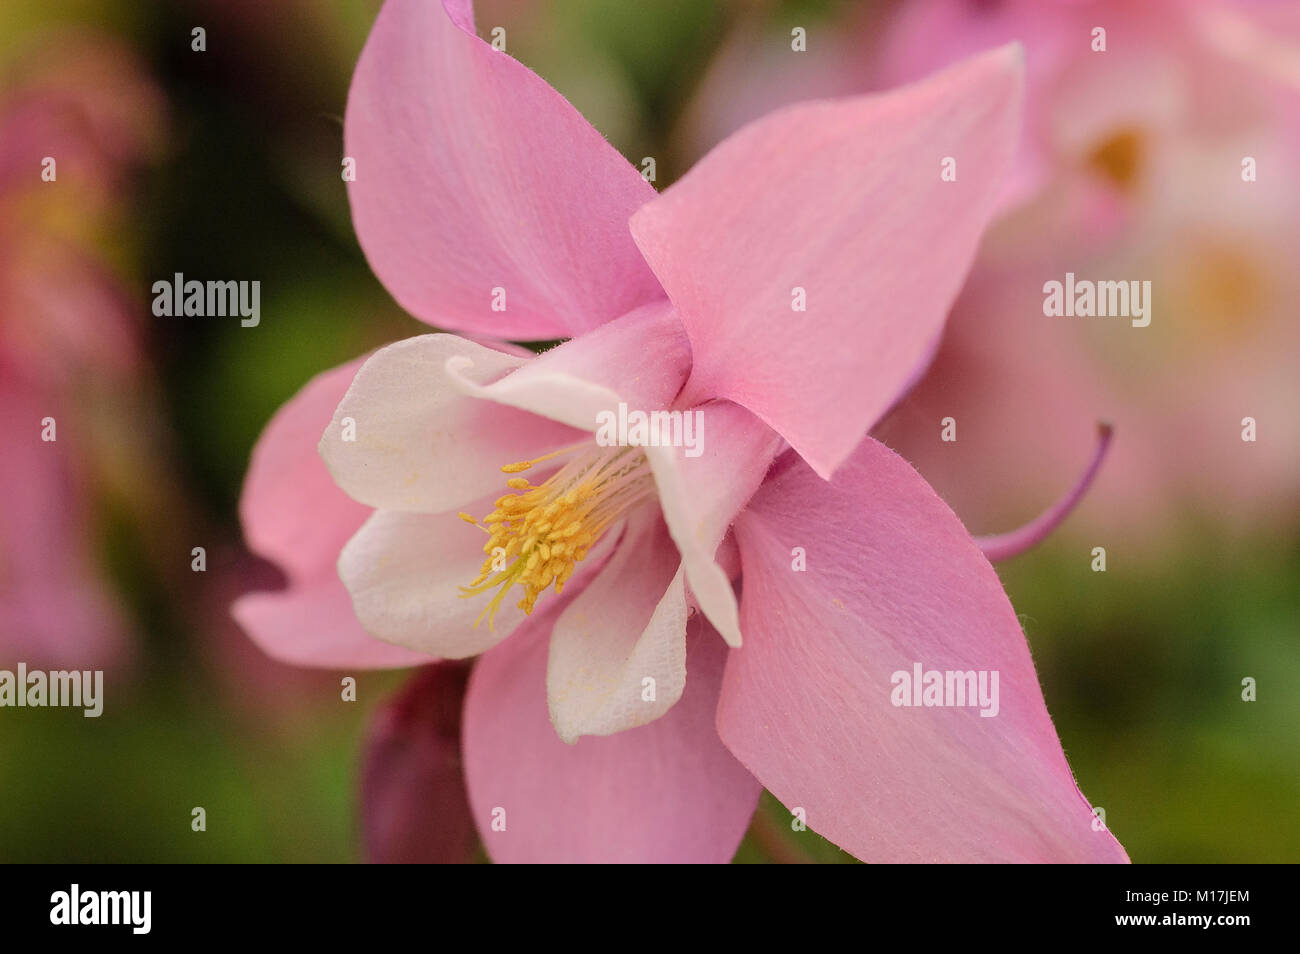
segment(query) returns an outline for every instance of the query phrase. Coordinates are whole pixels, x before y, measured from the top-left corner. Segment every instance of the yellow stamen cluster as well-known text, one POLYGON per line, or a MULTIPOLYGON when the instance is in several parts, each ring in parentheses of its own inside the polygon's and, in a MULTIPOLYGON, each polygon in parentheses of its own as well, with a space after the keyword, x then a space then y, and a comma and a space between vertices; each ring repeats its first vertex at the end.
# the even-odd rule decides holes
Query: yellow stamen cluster
POLYGON ((528 461, 506 465, 500 469, 507 474, 518 474, 548 460, 586 449, 543 483, 534 486, 526 477, 511 477, 505 484, 517 492, 496 499, 495 509, 480 521, 462 512, 459 517, 484 529, 490 536, 482 551, 487 555, 479 575, 469 586, 460 588, 462 599, 499 589, 475 622, 476 627, 486 614, 490 627, 505 595, 516 583, 523 587, 524 595, 517 605, 530 615, 539 596, 552 585, 558 595, 580 562, 606 531, 626 510, 653 494, 653 482, 644 453, 637 447, 599 447, 583 444, 528 461))

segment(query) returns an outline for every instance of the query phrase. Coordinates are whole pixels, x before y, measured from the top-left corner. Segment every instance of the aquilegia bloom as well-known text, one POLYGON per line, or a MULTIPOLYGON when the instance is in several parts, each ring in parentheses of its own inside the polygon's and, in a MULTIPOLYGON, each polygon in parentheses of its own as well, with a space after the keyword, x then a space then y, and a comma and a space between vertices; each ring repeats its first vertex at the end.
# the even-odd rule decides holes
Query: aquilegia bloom
POLYGON ((1125 860, 1077 790, 1050 722, 1018 621, 980 547, 908 464, 864 434, 924 369, 995 202, 1016 135, 1021 67, 1017 49, 1001 49, 891 95, 804 104, 760 120, 733 136, 660 196, 558 94, 518 63, 475 37, 468 3, 388 0, 361 55, 349 99, 344 144, 358 171, 350 193, 356 230, 373 268, 400 303, 424 321, 478 336, 428 335, 399 342, 314 381, 272 421, 254 454, 242 507, 249 543, 288 572, 288 591, 243 597, 235 614, 272 654, 321 665, 386 666, 479 655, 466 692, 461 740, 471 809, 493 859, 727 861, 735 851, 763 785, 826 836, 865 860, 1125 860), (900 706, 893 677, 912 670, 998 673, 996 715, 970 707, 900 706), (603 411, 700 412, 702 449, 597 442, 603 411), (536 358, 493 340, 570 338, 536 358), (957 181, 940 180, 943 158, 956 158, 957 181))
POLYGON ((982 428, 943 455, 900 432, 879 435, 925 472, 971 526, 990 517, 988 505, 1030 447, 1038 482, 1051 486, 1074 459, 1071 421, 1104 412, 1126 437, 1098 489, 1090 526, 1133 557, 1166 545, 1188 505, 1220 526, 1275 525, 1300 517, 1300 428, 1283 427, 1256 443, 1242 441, 1243 418, 1286 420, 1300 399, 1295 367, 1300 335, 1294 312, 1300 281, 1290 250, 1300 242, 1300 189, 1294 175, 1257 175, 1256 169, 1291 170, 1300 165, 1300 9, 1294 4, 1207 0, 1062 3, 1010 0, 995 5, 959 0, 920 0, 905 5, 892 29, 881 34, 880 86, 891 86, 1014 38, 1027 48, 1026 127, 1019 164, 1028 205, 1000 227, 951 316, 935 374, 909 398, 920 415, 936 408, 982 428), (1108 319, 1042 319, 1044 283, 1069 273, 1084 277, 1150 281, 1156 305, 1147 302, 1147 327, 1118 329, 1108 319), (998 455, 1002 465, 943 484, 942 475, 978 447, 998 455), (1043 400, 1006 401, 1006 381, 1043 400), (987 348, 986 341, 1013 339, 1017 348, 987 348), (1170 465, 1186 456, 1199 462, 1193 467, 1170 465))

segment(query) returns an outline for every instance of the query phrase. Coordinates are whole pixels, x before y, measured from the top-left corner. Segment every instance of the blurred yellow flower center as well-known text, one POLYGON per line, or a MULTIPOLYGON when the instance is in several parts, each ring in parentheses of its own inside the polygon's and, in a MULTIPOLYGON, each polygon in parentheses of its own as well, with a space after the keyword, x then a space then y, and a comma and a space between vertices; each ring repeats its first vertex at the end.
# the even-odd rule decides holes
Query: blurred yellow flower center
POLYGON ((501 468, 505 474, 519 474, 549 460, 577 454, 555 474, 537 486, 524 477, 512 477, 505 483, 516 492, 497 498, 494 510, 480 521, 463 512, 459 517, 485 530, 490 536, 483 549, 487 557, 478 576, 470 585, 461 588, 461 598, 472 597, 496 588, 497 592, 475 622, 475 627, 487 615, 490 627, 504 597, 516 583, 525 590, 518 607, 530 614, 539 596, 551 585, 559 594, 577 566, 620 515, 654 494, 654 480, 644 453, 639 447, 619 446, 604 447, 585 443, 501 468))
POLYGON ((1177 294, 1186 299, 1185 305, 1180 302, 1180 309, 1185 309, 1190 319, 1211 333, 1216 342, 1235 340, 1254 330, 1267 306, 1270 296, 1270 279, 1263 256, 1255 254, 1248 248, 1235 248, 1230 244, 1209 239, 1203 241, 1189 253, 1189 264, 1183 265, 1184 287, 1177 289, 1177 294))
POLYGON ((1121 189, 1130 189, 1138 182, 1145 151, 1145 145, 1142 133, 1135 129, 1121 129, 1096 145, 1087 160, 1088 166, 1121 189))

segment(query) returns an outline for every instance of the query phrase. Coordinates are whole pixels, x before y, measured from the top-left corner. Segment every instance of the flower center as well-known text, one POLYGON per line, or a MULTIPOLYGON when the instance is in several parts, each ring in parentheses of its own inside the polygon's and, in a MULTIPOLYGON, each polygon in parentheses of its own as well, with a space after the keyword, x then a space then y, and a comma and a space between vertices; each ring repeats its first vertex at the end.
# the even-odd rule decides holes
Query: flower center
POLYGON ((1219 348, 1225 340, 1237 341, 1258 331, 1264 320, 1271 298, 1276 295, 1267 261, 1247 247, 1236 246, 1226 237, 1194 240, 1186 249, 1179 249, 1180 258, 1169 267, 1179 269, 1180 282, 1170 282, 1173 298, 1169 307, 1179 309, 1175 314, 1186 315, 1189 325, 1205 333, 1186 342, 1188 346, 1198 345, 1219 348))
POLYGON ((1137 185, 1146 149, 1143 133, 1136 129, 1121 129, 1096 145, 1087 159, 1088 166, 1120 190, 1130 190, 1137 185))
POLYGON ((482 528, 491 536, 483 549, 487 557, 477 578, 460 590, 463 599, 495 589, 499 590, 475 621, 475 628, 486 614, 490 627, 506 593, 517 583, 525 592, 517 605, 529 615, 542 592, 553 585, 558 595, 576 567, 605 532, 623 513, 654 494, 654 480, 644 452, 637 446, 599 447, 585 442, 535 459, 502 466, 504 474, 518 474, 548 460, 576 454, 555 474, 537 486, 524 477, 512 477, 505 483, 516 492, 497 498, 494 510, 480 521, 462 511, 460 518, 482 528))

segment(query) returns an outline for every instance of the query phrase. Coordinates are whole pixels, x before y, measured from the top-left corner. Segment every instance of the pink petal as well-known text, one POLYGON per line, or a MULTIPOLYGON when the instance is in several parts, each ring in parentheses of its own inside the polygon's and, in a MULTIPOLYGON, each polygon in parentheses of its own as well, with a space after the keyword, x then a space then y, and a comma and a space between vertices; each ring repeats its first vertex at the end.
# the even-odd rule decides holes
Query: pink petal
MULTIPOLYGON (((482 549, 488 538, 482 529, 464 522, 454 513, 427 514, 380 510, 372 515, 343 549, 338 559, 338 573, 352 598, 352 607, 365 630, 380 639, 436 658, 457 659, 477 655, 504 639, 525 618, 515 595, 507 594, 490 626, 488 619, 474 625, 496 591, 462 599, 460 589, 475 580, 486 557, 482 549)), ((490 499, 470 506, 477 514, 491 511, 490 499)))
POLYGON ((360 812, 365 860, 375 863, 463 863, 471 861, 478 841, 465 789, 460 751, 461 714, 468 667, 443 663, 422 668, 398 693, 375 712, 368 731, 361 774, 360 812))
POLYGON ((686 447, 651 447, 646 450, 655 478, 664 517, 682 560, 690 587, 702 611, 731 646, 741 644, 738 611, 730 577, 715 560, 716 551, 732 522, 761 482, 782 444, 778 435, 741 406, 719 400, 685 412, 699 414, 699 455, 691 457, 686 447))
POLYGON ((360 358, 316 375, 270 419, 253 449, 240 500, 240 515, 246 540, 251 550, 274 562, 292 576, 309 577, 324 567, 333 567, 340 547, 371 512, 339 491, 314 450, 320 431, 365 359, 360 358))
POLYGON ((991 214, 1016 136, 1022 55, 1012 46, 967 62, 924 82, 891 94, 812 103, 784 109, 739 131, 631 220, 633 235, 681 315, 693 347, 694 369, 684 400, 725 397, 747 407, 785 437, 825 477, 850 453, 931 351, 991 214), (940 181, 941 163, 946 156, 957 160, 957 181, 940 181), (807 312, 792 312, 793 289, 806 290, 807 312))
POLYGON ((490 384, 480 383, 485 376, 470 356, 448 359, 447 370, 465 394, 518 408, 587 431, 596 432, 603 412, 617 413, 620 401, 630 409, 646 411, 667 408, 675 400, 690 370, 691 354, 684 330, 670 304, 661 300, 640 308, 582 336, 566 342, 490 384))
POLYGON ((384 668, 426 661, 428 657, 382 643, 364 633, 351 611, 350 600, 334 570, 340 549, 371 513, 337 488, 316 450, 319 434, 364 359, 359 359, 316 376, 272 418, 255 446, 241 496, 240 514, 246 540, 251 550, 279 565, 290 579, 287 591, 245 595, 232 607, 236 619, 269 655, 287 662, 333 668, 384 668))
MULTIPOLYGON (((1009 204, 1032 198, 1052 173, 1053 158, 1047 132, 1036 120, 1049 120, 1052 79, 1077 49, 1085 56, 1094 56, 1089 48, 1091 24, 1082 22, 1100 14, 1095 5, 1090 12, 1085 5, 1021 0, 981 6, 964 0, 915 0, 899 8, 883 38, 872 84, 883 88, 917 80, 939 69, 979 53, 1015 41, 1025 46, 1025 103, 1027 116, 1009 186, 1009 204)), ((1117 26, 1114 14, 1106 16, 1104 24, 1109 31, 1117 26)))
POLYGON ((382 509, 434 513, 456 509, 489 494, 499 496, 505 489, 501 466, 572 444, 583 435, 531 414, 465 395, 463 379, 485 384, 528 364, 528 360, 452 335, 435 333, 399 341, 376 352, 359 369, 320 437, 320 451, 337 485, 358 501, 382 509), (446 365, 451 357, 464 360, 455 376, 448 373, 446 365))
POLYGON ((294 581, 283 591, 248 593, 235 600, 231 608, 232 616, 253 641, 271 657, 290 665, 342 670, 403 668, 430 662, 429 655, 384 642, 368 634, 356 617, 349 594, 331 566, 309 579, 294 581))
POLYGON ((718 712, 718 730, 729 747, 788 808, 804 807, 808 825, 863 860, 875 862, 958 861, 1123 862, 1127 856, 1109 832, 1094 830, 1091 807, 1078 791, 1047 712, 1022 631, 997 577, 954 515, 904 460, 869 438, 831 483, 821 481, 803 462, 787 457, 735 525, 745 571, 741 615, 746 643, 730 655, 718 712), (916 662, 926 670, 999 672, 998 712, 986 718, 977 707, 896 707, 891 700, 893 673, 911 673, 916 662), (807 571, 792 571, 791 549, 805 547, 807 571))
POLYGON ((373 269, 399 303, 415 316, 437 326, 520 340, 568 337, 594 327, 662 294, 627 233, 627 216, 655 195, 653 188, 558 93, 520 63, 475 37, 468 0, 388 0, 379 14, 357 66, 348 101, 345 128, 346 156, 356 159, 356 178, 349 190, 356 232, 373 269), (493 311, 493 288, 505 289, 505 310, 493 311))
POLYGON ((551 636, 547 672, 548 707, 556 732, 564 742, 573 743, 582 735, 606 736, 655 721, 680 699, 686 680, 686 633, 687 609, 681 562, 655 506, 646 506, 629 518, 628 530, 603 570, 578 594, 557 619, 551 636), (649 699, 643 680, 654 680, 649 699))
POLYGON ((688 685, 679 703, 654 723, 606 737, 584 737, 572 746, 560 741, 548 718, 544 687, 547 662, 546 637, 560 605, 556 603, 479 661, 471 677, 466 703, 463 748, 470 800, 485 847, 497 862, 726 862, 732 857, 749 823, 761 788, 721 744, 712 723, 726 646, 708 626, 691 626, 687 654, 688 685), (493 830, 493 818, 505 820, 505 831, 493 830))

